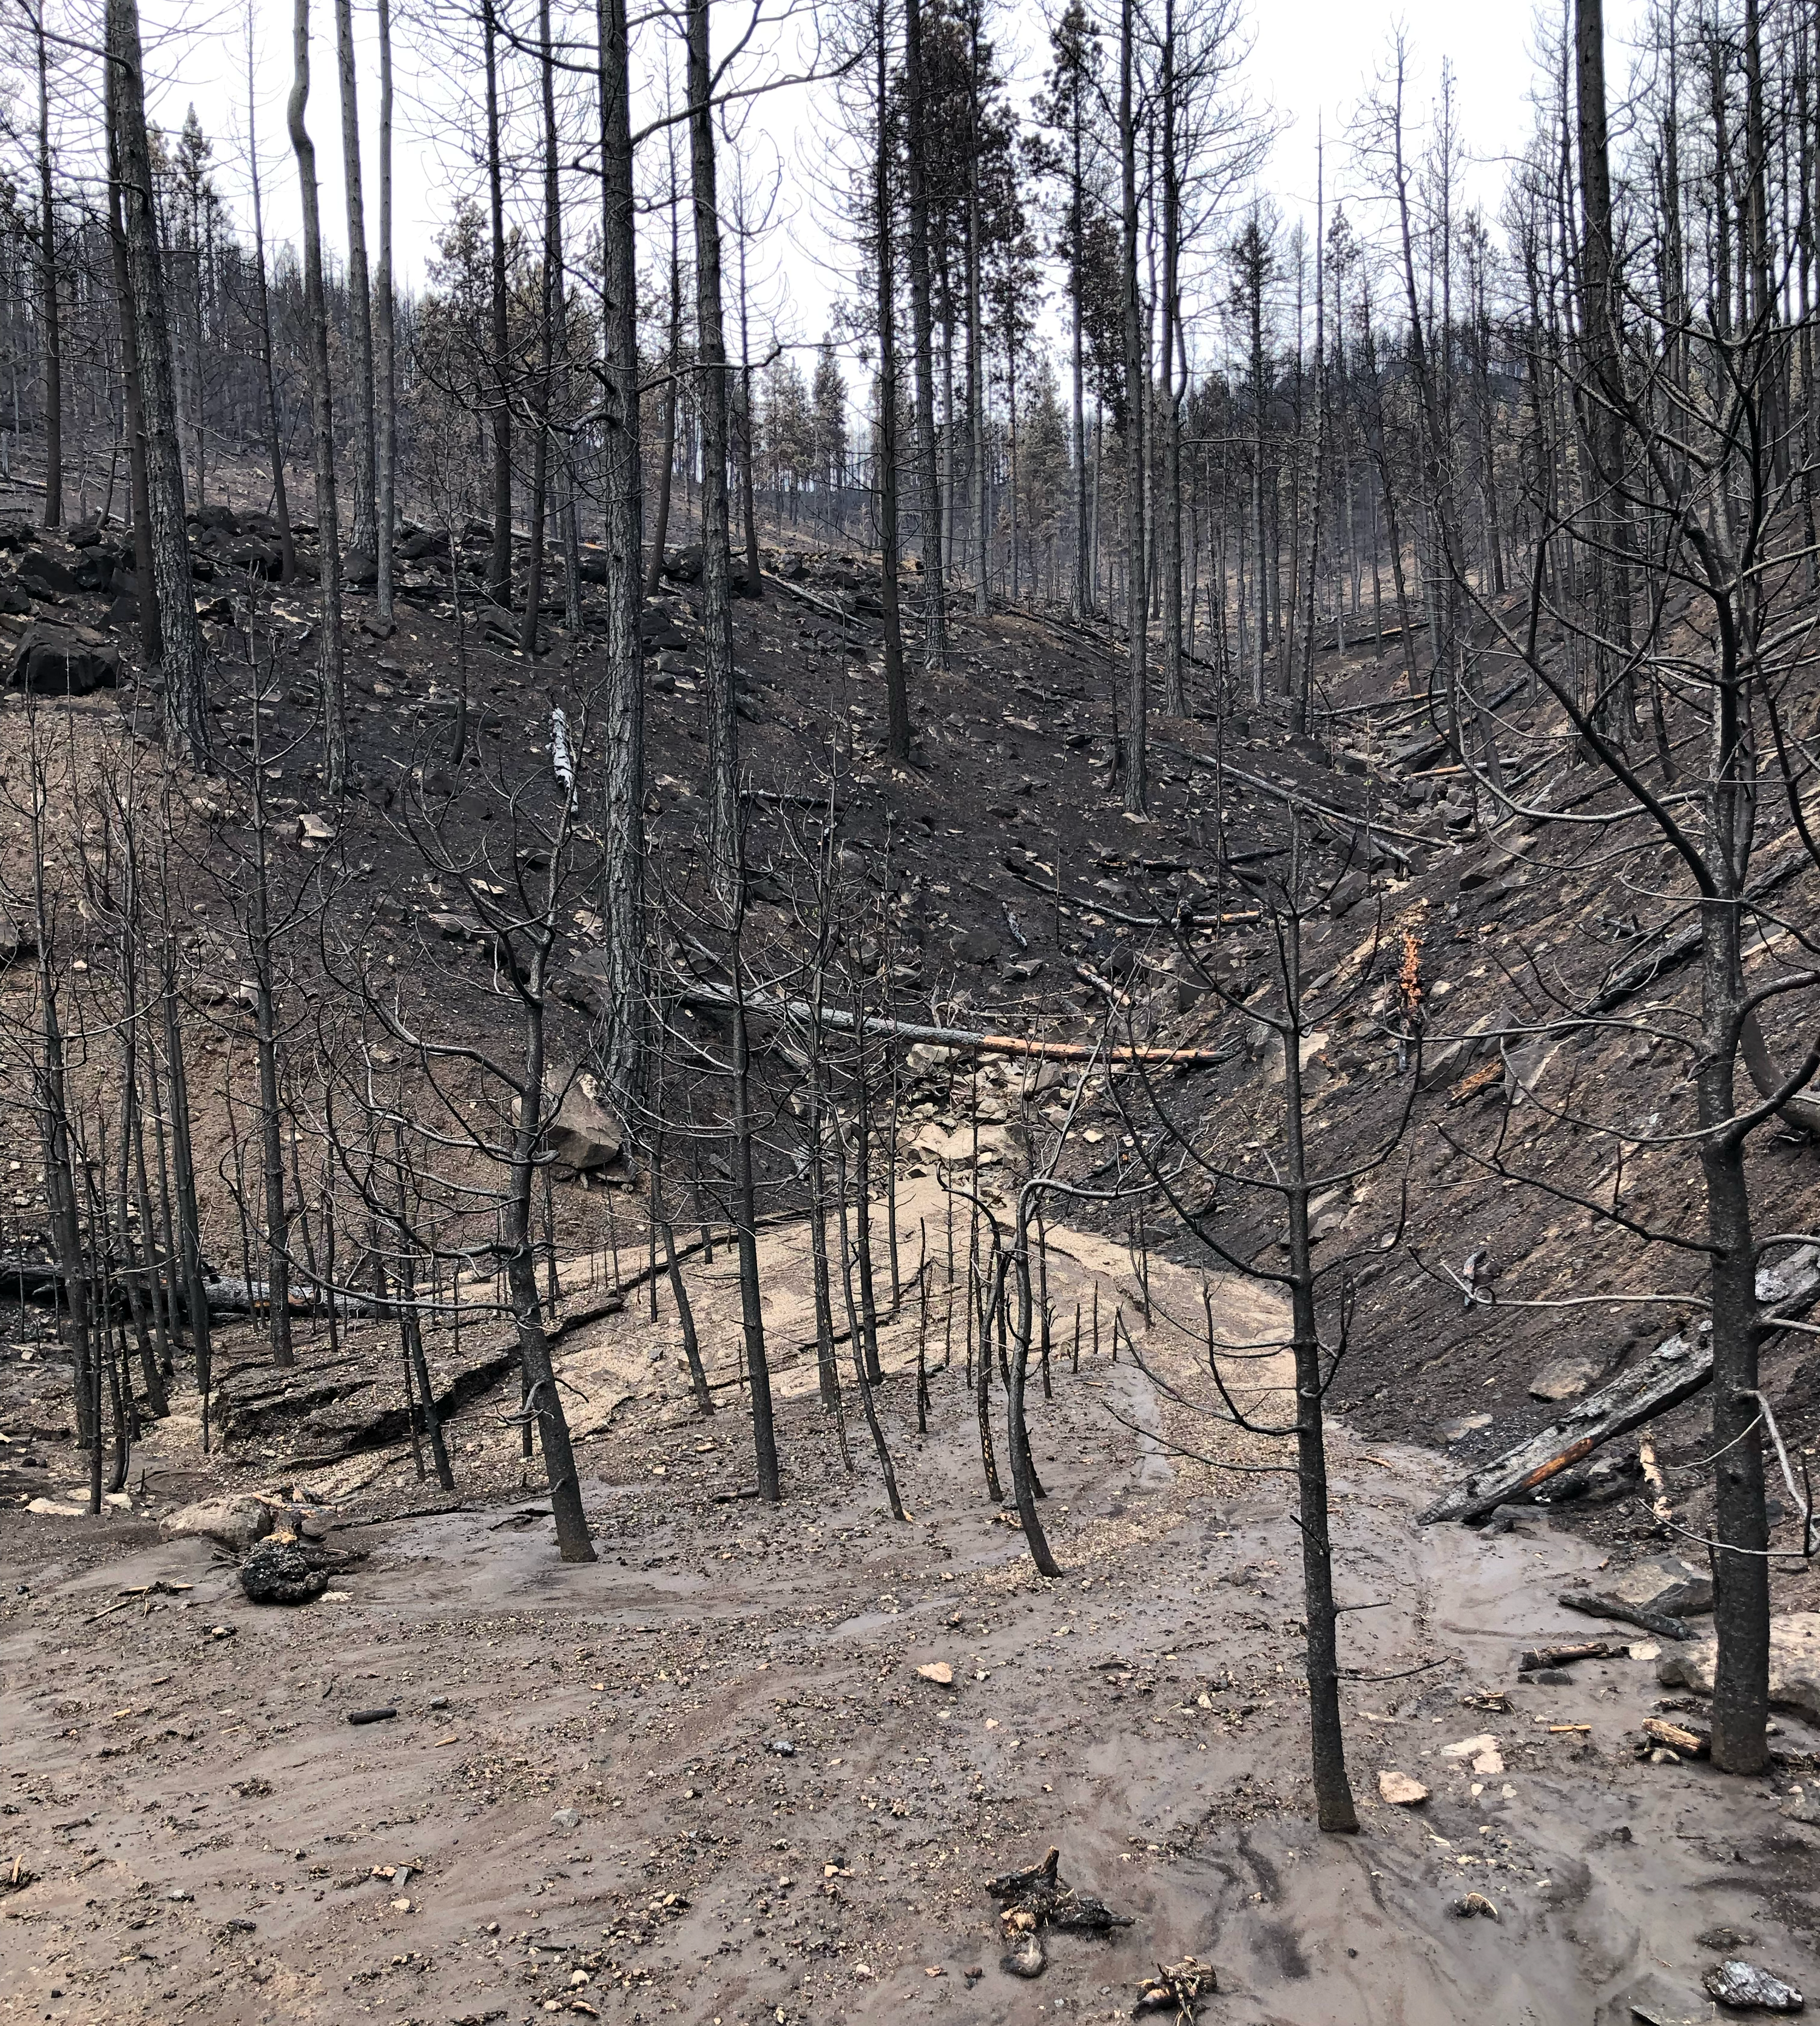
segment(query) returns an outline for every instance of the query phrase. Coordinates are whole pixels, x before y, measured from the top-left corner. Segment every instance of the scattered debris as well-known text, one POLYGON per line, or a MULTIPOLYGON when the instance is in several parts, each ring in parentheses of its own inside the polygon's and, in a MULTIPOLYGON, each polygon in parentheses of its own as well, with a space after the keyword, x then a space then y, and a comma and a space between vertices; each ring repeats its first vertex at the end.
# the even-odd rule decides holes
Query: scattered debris
POLYGON ((1173 1965, 1159 1965, 1155 1976, 1144 1979, 1132 2013, 1133 2017, 1173 2009, 1177 2026, 1192 2026, 1199 2000, 1217 1993, 1218 1986, 1214 1967, 1189 1955, 1173 1965))
POLYGON ((346 1720, 352 1725, 365 1725, 396 1718, 399 1712, 395 1707, 385 1706, 349 1711, 346 1720))
POLYGON ((1034 1925, 1076 1932, 1100 1932, 1133 1925, 1130 1917, 1118 1915, 1097 1899, 1080 1893, 1059 1878, 1059 1850, 1052 1847, 1037 1866, 997 1877, 989 1882, 988 1892, 1003 1903, 1007 1914, 1022 1912, 1032 1915, 1034 1925))
POLYGON ((1481 1917, 1497 1922, 1501 1919, 1496 1906, 1488 1897, 1477 1892, 1470 1892, 1455 1899, 1452 1903, 1452 1910, 1460 1917, 1481 1917))
POLYGON ((936 1662, 919 1666, 916 1671, 919 1677, 941 1686, 952 1686, 955 1678, 952 1667, 947 1663, 936 1662))
POLYGON ((1419 1806, 1429 1798, 1429 1788, 1409 1775, 1393 1769, 1380 1771, 1377 1783, 1380 1799, 1387 1804, 1405 1807, 1419 1806))

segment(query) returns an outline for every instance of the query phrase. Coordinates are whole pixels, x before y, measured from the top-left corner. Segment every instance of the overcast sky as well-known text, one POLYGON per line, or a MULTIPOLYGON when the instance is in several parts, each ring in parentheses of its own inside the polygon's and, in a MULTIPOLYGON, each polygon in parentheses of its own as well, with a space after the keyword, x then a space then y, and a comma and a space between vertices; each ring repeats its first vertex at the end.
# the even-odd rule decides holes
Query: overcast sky
MULTIPOLYGON (((1461 133, 1479 164, 1477 189, 1494 203, 1502 161, 1522 146, 1530 128, 1538 17, 1522 6, 1462 8, 1453 0, 1409 0, 1394 14, 1336 0, 1280 1, 1251 9, 1252 53, 1241 81, 1253 102, 1273 109, 1281 129, 1263 180, 1287 212, 1313 201, 1317 124, 1327 133, 1328 200, 1344 193, 1348 169, 1341 140, 1348 117, 1383 64, 1394 28, 1403 28, 1413 60, 1411 112, 1422 118, 1434 101, 1444 60, 1452 67, 1461 133)), ((481 93, 477 41, 459 0, 393 0, 396 83, 395 238, 401 280, 420 283, 456 193, 479 186, 470 131, 481 93)), ((759 298, 795 340, 818 337, 843 287, 852 285, 852 263, 820 228, 815 182, 829 109, 812 87, 759 101, 750 120, 749 180, 765 186, 782 171, 778 204, 788 230, 774 238, 759 298)), ((215 144, 219 186, 245 219, 246 0, 142 0, 153 116, 174 131, 192 101, 215 144)), ((298 219, 297 186, 283 122, 291 76, 290 0, 252 0, 255 101, 269 236, 295 238, 298 219)), ((331 0, 314 0, 310 127, 317 148, 325 230, 337 252, 346 240, 331 0)), ((993 32, 1022 94, 1035 87, 1045 65, 1046 37, 1041 8, 1027 0, 997 12, 993 32)), ((373 5, 355 6, 370 245, 372 241, 378 75, 373 5)), ((1614 86, 1625 73, 1624 37, 1641 11, 1640 0, 1622 0, 1608 10, 1614 86)), ((594 206, 582 179, 571 179, 576 239, 593 224, 594 206)), ((648 76, 657 67, 662 26, 653 24, 639 38, 648 76)), ((504 9, 528 30, 535 17, 528 0, 504 9)), ((798 49, 780 37, 776 61, 790 66, 798 49)), ((716 14, 728 35, 738 10, 729 6, 716 14)), ((573 15, 580 28, 592 19, 592 6, 573 15)))

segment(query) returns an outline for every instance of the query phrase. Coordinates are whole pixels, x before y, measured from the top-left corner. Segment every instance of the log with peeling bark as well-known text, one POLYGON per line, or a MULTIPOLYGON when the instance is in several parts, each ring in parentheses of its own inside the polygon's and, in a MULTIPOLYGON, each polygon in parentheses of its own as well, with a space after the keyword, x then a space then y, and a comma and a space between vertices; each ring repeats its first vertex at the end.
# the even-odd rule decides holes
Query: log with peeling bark
POLYGON ((1653 1716, 1645 1719, 1641 1728, 1649 1747, 1673 1751, 1683 1757, 1707 1757, 1711 1749, 1710 1739, 1703 1733, 1653 1716))
POLYGON ((1518 1667, 1520 1672, 1563 1667, 1582 1660, 1623 1656, 1627 1648, 1607 1641, 1600 1641, 1525 1649, 1519 1656, 1518 1667))
MULTIPOLYGON (((1711 1376, 1712 1354, 1704 1333, 1678 1332, 1629 1370, 1575 1404, 1570 1412, 1448 1489, 1422 1516, 1424 1521, 1457 1520, 1473 1524, 1488 1518, 1501 1504, 1522 1501, 1609 1441, 1650 1420, 1704 1388, 1711 1376)), ((1820 1295, 1820 1248, 1804 1245, 1778 1265, 1759 1269, 1758 1287, 1767 1335, 1774 1335, 1775 1322, 1800 1316, 1820 1295)))

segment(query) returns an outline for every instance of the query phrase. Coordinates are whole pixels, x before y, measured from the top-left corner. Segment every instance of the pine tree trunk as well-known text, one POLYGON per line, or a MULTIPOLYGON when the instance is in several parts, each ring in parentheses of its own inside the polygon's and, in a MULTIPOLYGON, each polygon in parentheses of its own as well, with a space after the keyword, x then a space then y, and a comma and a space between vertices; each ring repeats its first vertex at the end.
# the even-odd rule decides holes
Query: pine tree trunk
POLYGON ((121 351, 123 403, 128 451, 131 512, 134 542, 134 575, 140 611, 140 640, 146 667, 156 668, 163 659, 162 635, 152 557, 148 488, 146 438, 136 315, 128 264, 122 200, 116 101, 116 66, 111 61, 105 64, 106 146, 109 166, 109 238, 121 351))
POLYGON ((635 1116, 646 984, 643 959, 644 764, 641 639, 642 484, 637 326, 636 215, 629 118, 629 49, 625 0, 599 0, 603 254, 603 481, 607 566, 602 781, 603 856, 601 912, 608 969, 608 999, 615 1011, 603 1043, 603 1065, 612 1100, 623 1122, 635 1116))
POLYGON ((389 624, 394 620, 393 538, 396 521, 396 338, 392 250, 392 78, 389 0, 376 0, 380 64, 379 157, 379 244, 378 266, 375 385, 377 485, 376 612, 380 622, 389 624))
POLYGON ((923 78, 920 0, 905 0, 906 153, 908 204, 908 259, 912 300, 922 558, 923 565, 924 666, 933 670, 948 666, 945 576, 943 565, 942 514, 934 417, 934 339, 930 272, 925 89, 923 78))
POLYGON ((1143 429, 1144 362, 1137 268, 1139 220, 1137 177, 1137 131, 1133 94, 1133 0, 1123 0, 1121 11, 1119 132, 1122 164, 1122 247, 1127 498, 1126 608, 1128 635, 1127 696, 1121 757, 1124 809, 1129 813, 1143 816, 1147 809, 1148 626, 1148 607, 1144 521, 1145 462, 1143 429))
POLYGON ((888 28, 882 0, 875 13, 878 141, 875 170, 873 236, 876 270, 879 367, 877 385, 876 477, 881 554, 881 601, 883 615, 883 669, 887 708, 887 754, 900 764, 910 757, 911 732, 902 646, 899 578, 897 392, 893 260, 893 215, 890 168, 893 149, 888 118, 888 28))
POLYGON ((160 621, 165 735, 172 749, 182 747, 197 766, 207 764, 210 752, 205 647, 195 614, 168 319, 163 283, 144 105, 143 78, 137 0, 107 0, 107 56, 117 81, 115 109, 128 269, 136 323, 147 451, 148 520, 152 566, 160 621))
POLYGON ((507 301, 496 44, 498 31, 496 0, 482 0, 487 166, 489 199, 491 298, 490 302, 491 373, 493 381, 490 403, 492 444, 492 547, 487 580, 488 593, 496 603, 510 608, 511 588, 513 484, 510 385, 511 367, 507 301))
POLYGON ((63 459, 62 455, 62 338, 50 142, 47 39, 43 21, 42 0, 39 0, 39 11, 33 20, 39 90, 38 161, 39 182, 39 256, 45 385, 45 503, 42 525, 53 529, 62 526, 63 459))
POLYGON ((687 82, 697 282, 698 384, 702 467, 701 520, 705 667, 709 727, 709 845, 716 883, 725 897, 739 884, 738 801, 739 741, 730 603, 728 400, 709 39, 710 0, 687 0, 687 82))
POLYGON ((347 285, 353 344, 354 472, 353 548, 376 557, 374 338, 364 217, 363 193, 351 0, 334 0, 348 247, 347 285))
POLYGON ((272 344, 272 330, 263 229, 263 197, 258 157, 253 48, 249 35, 248 46, 248 153, 254 227, 256 303, 267 455, 272 473, 274 505, 279 531, 281 582, 289 583, 296 575, 295 543, 287 494, 272 344))
POLYGON ((330 795, 339 800, 347 788, 347 735, 342 631, 342 561, 339 536, 327 329, 315 153, 304 121, 309 90, 309 0, 295 0, 293 44, 294 76, 287 110, 290 137, 299 166, 303 215, 305 340, 311 397, 320 580, 320 620, 318 667, 324 725, 326 784, 330 795))

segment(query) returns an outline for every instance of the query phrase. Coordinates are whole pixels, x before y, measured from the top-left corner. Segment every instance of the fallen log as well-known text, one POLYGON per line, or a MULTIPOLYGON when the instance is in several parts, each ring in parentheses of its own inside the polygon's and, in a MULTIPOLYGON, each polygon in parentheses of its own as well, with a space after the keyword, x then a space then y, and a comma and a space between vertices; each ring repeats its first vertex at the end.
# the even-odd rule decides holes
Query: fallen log
MULTIPOLYGON (((938 1026, 868 1015, 859 1023, 864 1033, 949 1048, 959 1052, 1017 1056, 1060 1062, 1148 1063, 1187 1068, 1214 1065, 1228 1059, 1225 1051, 1063 1042, 938 1026)), ((823 1007, 818 1011, 807 1002, 748 993, 743 1001, 747 1016, 805 1021, 818 1018, 823 1026, 842 1032, 853 1032, 857 1018, 849 1010, 823 1007)), ((733 1007, 733 996, 729 987, 702 980, 680 994, 683 1004, 723 1015, 733 1007)))
MULTIPOLYGON (((1704 1328, 1671 1336, 1638 1365, 1577 1403, 1568 1413, 1490 1462, 1445 1492, 1421 1516, 1425 1523, 1448 1520, 1473 1523, 1487 1518, 1499 1505, 1521 1501, 1604 1445, 1691 1397, 1709 1382, 1713 1365, 1710 1342, 1704 1328)), ((1775 1321, 1797 1317, 1820 1296, 1820 1247, 1803 1245, 1778 1265, 1759 1269, 1756 1289, 1767 1337, 1775 1334, 1775 1321)))
POLYGON ((1645 1718, 1641 1727, 1648 1748, 1671 1750, 1684 1757, 1704 1758, 1710 1755, 1711 1739, 1705 1734, 1659 1718, 1645 1718))
POLYGON ((1684 1620, 1630 1604, 1619 1599, 1593 1592, 1571 1591, 1560 1593, 1557 1601, 1563 1608, 1636 1626, 1656 1637, 1677 1641, 1684 1641, 1692 1635, 1684 1620))
POLYGON ((1520 1671, 1559 1668, 1586 1659, 1621 1657, 1627 1649, 1605 1641, 1597 1641, 1523 1650, 1520 1655, 1517 1664, 1520 1671))

